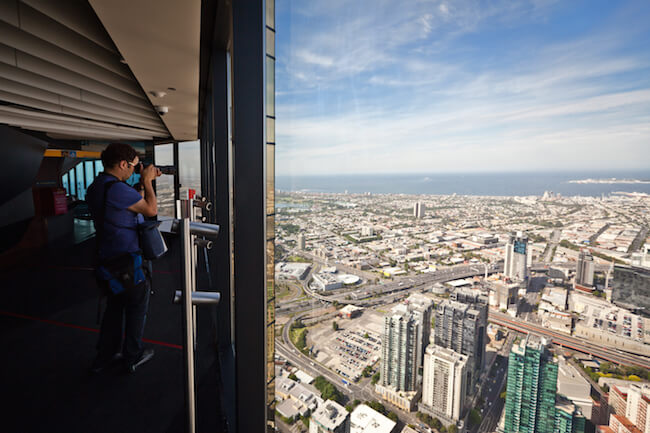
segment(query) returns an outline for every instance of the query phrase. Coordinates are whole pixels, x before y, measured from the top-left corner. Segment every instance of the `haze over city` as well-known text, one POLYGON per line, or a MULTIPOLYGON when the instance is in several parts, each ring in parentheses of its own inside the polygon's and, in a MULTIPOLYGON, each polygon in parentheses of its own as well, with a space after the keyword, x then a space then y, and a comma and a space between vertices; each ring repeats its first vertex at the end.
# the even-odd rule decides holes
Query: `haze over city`
POLYGON ((649 3, 640 1, 611 2, 499 1, 490 3, 429 1, 402 3, 378 1, 322 1, 302 2, 283 0, 277 2, 276 71, 277 175, 380 173, 556 170, 647 169, 650 158, 650 44, 649 3))

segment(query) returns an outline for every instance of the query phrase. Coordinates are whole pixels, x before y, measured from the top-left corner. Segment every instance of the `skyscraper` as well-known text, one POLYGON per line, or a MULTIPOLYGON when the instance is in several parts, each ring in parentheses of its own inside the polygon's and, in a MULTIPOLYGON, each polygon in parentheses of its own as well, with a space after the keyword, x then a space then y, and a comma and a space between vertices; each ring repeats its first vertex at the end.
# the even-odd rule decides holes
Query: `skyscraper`
POLYGON ((539 337, 534 335, 529 335, 526 339, 521 341, 519 345, 513 346, 509 358, 504 431, 508 433, 551 433, 555 431, 555 425, 556 411, 555 407, 557 383, 558 365, 546 348, 546 342, 539 337))
POLYGON ((594 262, 593 257, 590 251, 586 250, 580 250, 579 256, 577 264, 575 280, 575 284, 580 286, 591 287, 593 286, 594 268, 594 262))
POLYGON ((487 321, 487 305, 481 302, 466 304, 451 300, 447 300, 439 304, 436 311, 435 330, 434 341, 436 345, 453 350, 468 357, 466 374, 468 393, 476 384, 485 361, 485 348, 487 321))
POLYGON ((414 207, 413 216, 417 218, 423 218, 425 214, 425 212, 426 206, 421 202, 415 202, 414 207))
POLYGON ((468 357, 449 349, 431 344, 426 349, 424 360, 424 368, 422 402, 419 406, 419 410, 432 416, 444 418, 449 422, 458 421, 463 415, 467 390, 466 374, 468 357))
POLYGON ((511 235, 505 247, 505 252, 504 275, 512 279, 521 280, 526 280, 528 276, 528 239, 527 235, 520 231, 515 234, 511 235))
POLYGON ((413 294, 405 303, 394 307, 384 319, 384 330, 382 338, 381 378, 376 387, 376 392, 384 399, 406 410, 411 410, 415 407, 415 403, 419 397, 420 385, 418 378, 419 370, 422 364, 424 349, 429 342, 432 301, 425 297, 413 294))
POLYGON ((421 324, 420 320, 408 310, 407 305, 397 305, 384 319, 384 330, 382 340, 381 385, 385 387, 391 387, 396 390, 411 391, 415 390, 417 381, 417 371, 420 364, 418 358, 417 350, 418 346, 418 337, 422 332, 420 328, 421 324))
POLYGON ((407 308, 420 324, 418 328, 418 334, 416 338, 416 353, 418 357, 418 368, 423 365, 423 359, 425 350, 430 341, 431 329, 431 317, 433 306, 433 301, 429 298, 421 294, 413 293, 406 301, 408 306, 407 308))
POLYGON ((298 235, 298 246, 299 250, 303 251, 305 250, 305 246, 306 244, 304 234, 303 235, 302 233, 298 235))

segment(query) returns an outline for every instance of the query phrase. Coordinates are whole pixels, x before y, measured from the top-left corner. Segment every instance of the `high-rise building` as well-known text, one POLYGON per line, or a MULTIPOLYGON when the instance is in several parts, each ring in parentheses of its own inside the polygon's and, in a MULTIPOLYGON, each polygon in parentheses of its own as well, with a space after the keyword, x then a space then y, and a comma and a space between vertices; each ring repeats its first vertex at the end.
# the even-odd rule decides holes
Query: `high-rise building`
POLYGON ((527 235, 520 231, 511 235, 505 247, 505 252, 504 275, 512 279, 521 280, 526 280, 528 276, 528 239, 527 235))
POLYGON ((419 374, 423 359, 423 353, 430 337, 432 300, 420 295, 413 295, 407 299, 407 303, 396 306, 391 311, 384 319, 384 331, 382 337, 381 380, 376 386, 376 392, 384 399, 405 410, 412 410, 419 396, 420 387, 419 374))
POLYGON ((650 386, 644 385, 631 384, 628 390, 628 394, 625 417, 637 427, 642 433, 650 433, 650 386))
POLYGON ((553 433, 584 433, 585 430, 586 420, 582 413, 580 408, 567 399, 559 397, 555 405, 555 419, 553 433))
POLYGON ((586 287, 593 287, 594 267, 594 260, 592 255, 590 251, 586 250, 580 251, 576 269, 575 284, 586 287))
POLYGON ((414 207, 413 216, 417 218, 423 218, 425 214, 425 212, 426 206, 421 202, 415 202, 414 207))
POLYGON ((305 250, 305 246, 306 244, 304 234, 303 235, 302 233, 298 235, 298 246, 299 250, 303 251, 305 250))
POLYGON ((467 390, 467 375, 468 357, 450 349, 430 344, 426 349, 424 360, 424 368, 422 401, 419 407, 421 412, 427 413, 432 416, 443 418, 448 422, 458 421, 464 413, 467 390))
POLYGON ((539 337, 530 335, 517 345, 513 346, 509 358, 504 430, 507 433, 553 433, 555 428, 557 376, 558 372, 558 365, 546 348, 546 343, 539 337))
POLYGON ((311 416, 309 427, 309 433, 350 433, 350 415, 344 407, 332 400, 328 400, 321 404, 311 416))
POLYGON ((408 306, 407 308, 420 324, 418 328, 418 334, 416 338, 416 353, 418 357, 418 371, 420 373, 419 369, 422 365, 425 349, 430 342, 431 328, 431 319, 433 307, 433 301, 429 298, 421 294, 415 293, 407 298, 406 302, 408 306))
POLYGON ((422 336, 421 321, 408 310, 408 306, 403 304, 395 307, 384 319, 384 330, 382 338, 381 386, 393 388, 397 391, 412 391, 416 390, 418 368, 420 364, 418 353, 418 348, 421 344, 417 339, 422 336))
POLYGON ((446 300, 438 305, 436 312, 434 339, 436 345, 453 350, 468 357, 468 365, 466 371, 468 392, 473 389, 477 382, 485 361, 485 349, 487 322, 487 306, 484 302, 468 304, 462 303, 452 300, 446 300))

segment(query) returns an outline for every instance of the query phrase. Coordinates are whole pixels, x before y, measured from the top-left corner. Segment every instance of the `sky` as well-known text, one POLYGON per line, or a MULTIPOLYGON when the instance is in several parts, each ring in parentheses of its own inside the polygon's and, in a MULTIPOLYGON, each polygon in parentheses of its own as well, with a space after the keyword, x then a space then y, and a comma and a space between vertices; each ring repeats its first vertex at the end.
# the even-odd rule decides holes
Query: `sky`
POLYGON ((280 176, 381 173, 435 173, 456 172, 650 170, 650 3, 646 1, 614 1, 494 0, 486 1, 390 0, 276 0, 276 174, 280 176))

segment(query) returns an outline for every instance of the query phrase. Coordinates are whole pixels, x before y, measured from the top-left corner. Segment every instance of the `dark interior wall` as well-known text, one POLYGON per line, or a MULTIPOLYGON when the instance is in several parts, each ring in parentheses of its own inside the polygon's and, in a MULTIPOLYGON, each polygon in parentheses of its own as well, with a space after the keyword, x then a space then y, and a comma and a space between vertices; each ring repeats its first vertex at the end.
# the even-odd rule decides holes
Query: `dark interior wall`
POLYGON ((29 218, 34 215, 34 209, 31 190, 42 161, 44 152, 47 147, 48 143, 4 125, 0 125, 0 228, 17 221, 29 218))

